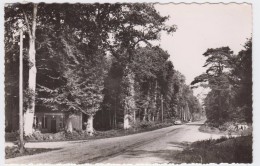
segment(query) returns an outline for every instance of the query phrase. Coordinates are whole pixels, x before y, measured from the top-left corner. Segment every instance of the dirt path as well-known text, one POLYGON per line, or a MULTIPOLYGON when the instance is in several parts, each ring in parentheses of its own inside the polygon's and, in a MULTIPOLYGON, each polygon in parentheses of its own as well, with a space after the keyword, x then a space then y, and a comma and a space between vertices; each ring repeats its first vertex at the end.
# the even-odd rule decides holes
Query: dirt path
POLYGON ((188 143, 203 139, 218 138, 221 136, 199 132, 198 130, 200 123, 191 123, 185 125, 173 126, 157 130, 127 136, 103 139, 95 140, 67 142, 64 146, 60 146, 61 149, 31 156, 24 156, 11 159, 7 159, 5 163, 27 164, 30 163, 78 163, 76 164, 85 163, 133 163, 131 164, 140 163, 163 163, 176 162, 171 157, 173 153, 176 153, 176 150, 182 150, 188 143))

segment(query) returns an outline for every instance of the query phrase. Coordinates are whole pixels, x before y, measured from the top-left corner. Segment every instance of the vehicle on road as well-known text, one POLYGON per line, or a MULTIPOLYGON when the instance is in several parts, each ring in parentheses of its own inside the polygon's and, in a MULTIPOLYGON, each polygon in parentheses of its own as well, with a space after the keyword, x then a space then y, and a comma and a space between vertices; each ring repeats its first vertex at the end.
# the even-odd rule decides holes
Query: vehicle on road
POLYGON ((176 125, 181 125, 182 124, 181 120, 177 120, 173 123, 176 125))

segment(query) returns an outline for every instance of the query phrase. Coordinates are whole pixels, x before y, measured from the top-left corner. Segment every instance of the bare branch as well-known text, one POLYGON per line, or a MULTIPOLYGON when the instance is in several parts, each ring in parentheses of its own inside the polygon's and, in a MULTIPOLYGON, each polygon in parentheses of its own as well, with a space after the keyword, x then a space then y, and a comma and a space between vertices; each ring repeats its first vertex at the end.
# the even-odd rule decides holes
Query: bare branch
POLYGON ((24 10, 22 9, 23 10, 23 14, 25 18, 25 20, 27 27, 30 39, 32 36, 32 35, 29 23, 27 16, 24 10))

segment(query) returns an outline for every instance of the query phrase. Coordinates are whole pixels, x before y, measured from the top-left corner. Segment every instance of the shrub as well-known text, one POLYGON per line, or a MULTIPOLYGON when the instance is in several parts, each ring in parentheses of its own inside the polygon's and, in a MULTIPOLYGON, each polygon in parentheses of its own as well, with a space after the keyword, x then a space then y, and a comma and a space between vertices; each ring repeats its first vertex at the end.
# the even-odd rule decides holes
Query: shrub
POLYGON ((135 130, 144 129, 154 126, 156 124, 154 122, 144 121, 136 121, 135 124, 132 125, 132 126, 135 130))
POLYGON ((24 153, 22 155, 19 151, 18 147, 16 146, 12 147, 5 147, 5 157, 6 159, 10 158, 14 158, 20 156, 28 155, 32 155, 35 154, 49 151, 54 150, 56 149, 52 149, 36 148, 38 149, 34 148, 26 148, 24 153))
POLYGON ((5 135, 5 141, 14 141, 18 140, 19 135, 19 131, 15 131, 17 132, 9 132, 11 133, 6 132, 5 135))

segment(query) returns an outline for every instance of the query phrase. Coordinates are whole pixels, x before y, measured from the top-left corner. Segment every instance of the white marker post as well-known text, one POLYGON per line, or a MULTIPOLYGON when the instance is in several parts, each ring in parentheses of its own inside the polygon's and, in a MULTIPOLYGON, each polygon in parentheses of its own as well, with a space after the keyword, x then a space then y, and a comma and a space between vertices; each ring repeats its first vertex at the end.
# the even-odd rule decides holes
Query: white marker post
POLYGON ((20 153, 22 153, 24 152, 24 148, 23 131, 23 31, 21 26, 20 28, 20 44, 19 42, 20 48, 19 65, 19 126, 20 136, 19 134, 20 140, 20 145, 19 149, 20 153))

